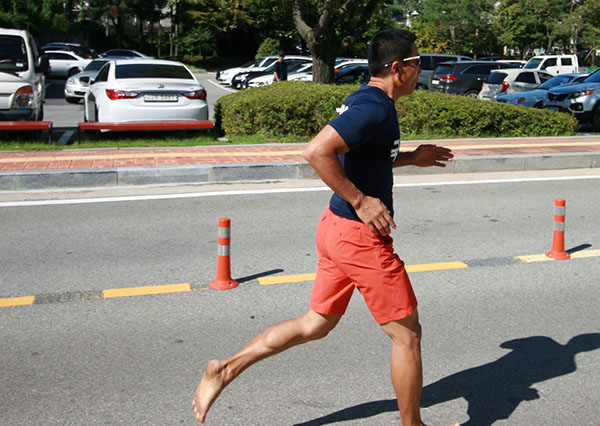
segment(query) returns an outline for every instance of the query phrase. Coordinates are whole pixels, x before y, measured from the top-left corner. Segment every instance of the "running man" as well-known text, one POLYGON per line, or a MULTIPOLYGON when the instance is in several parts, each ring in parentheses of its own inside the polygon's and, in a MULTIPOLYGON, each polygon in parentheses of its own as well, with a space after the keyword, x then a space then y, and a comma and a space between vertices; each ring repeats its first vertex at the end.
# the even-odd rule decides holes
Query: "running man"
POLYGON ((420 400, 423 383, 420 344, 421 334, 416 299, 403 263, 393 250, 393 241, 389 234, 394 229, 392 193, 393 181, 392 168, 406 165, 443 167, 454 157, 449 149, 432 145, 422 145, 412 152, 399 152, 400 137, 395 104, 400 97, 411 94, 418 81, 420 58, 413 33, 405 30, 392 29, 377 33, 370 42, 368 56, 371 81, 348 97, 341 109, 341 114, 324 127, 304 150, 304 157, 334 192, 329 205, 319 221, 316 240, 319 259, 308 312, 302 316, 273 325, 252 340, 232 358, 208 362, 193 401, 197 421, 204 422, 207 412, 222 390, 244 370, 258 361, 297 345, 325 337, 338 323, 345 311, 355 288, 359 289, 373 317, 392 340, 391 377, 403 426, 424 426, 420 414, 420 400))

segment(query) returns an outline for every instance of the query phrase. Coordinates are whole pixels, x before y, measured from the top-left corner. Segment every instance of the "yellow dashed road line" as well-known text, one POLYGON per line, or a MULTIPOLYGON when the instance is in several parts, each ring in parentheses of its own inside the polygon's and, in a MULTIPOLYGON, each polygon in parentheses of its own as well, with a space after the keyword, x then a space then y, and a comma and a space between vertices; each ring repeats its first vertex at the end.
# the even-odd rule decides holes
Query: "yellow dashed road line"
POLYGON ((191 291, 191 285, 188 283, 183 283, 179 284, 162 285, 152 286, 145 286, 125 288, 109 289, 103 291, 103 298, 113 298, 134 296, 163 294, 172 293, 187 292, 191 291))
POLYGON ((0 307, 24 306, 30 305, 34 303, 35 296, 27 296, 23 297, 18 297, 0 298, 0 307))
MULTIPOLYGON (((180 283, 175 284, 107 289, 100 292, 83 292, 33 296, 11 297, 0 298, 0 308, 8 307, 27 306, 42 303, 54 303, 79 300, 87 300, 117 298, 136 296, 152 295, 189 292, 194 290, 207 288, 198 284, 180 283)), ((446 262, 410 265, 406 265, 407 272, 419 272, 463 269, 471 267, 466 263, 454 260, 454 262, 446 262)), ((301 274, 264 277, 259 277, 258 282, 262 285, 266 285, 314 281, 316 273, 301 274)), ((554 260, 543 254, 517 256, 511 258, 526 263, 554 260)), ((571 253, 571 259, 595 257, 600 257, 600 250, 582 250, 571 253)))

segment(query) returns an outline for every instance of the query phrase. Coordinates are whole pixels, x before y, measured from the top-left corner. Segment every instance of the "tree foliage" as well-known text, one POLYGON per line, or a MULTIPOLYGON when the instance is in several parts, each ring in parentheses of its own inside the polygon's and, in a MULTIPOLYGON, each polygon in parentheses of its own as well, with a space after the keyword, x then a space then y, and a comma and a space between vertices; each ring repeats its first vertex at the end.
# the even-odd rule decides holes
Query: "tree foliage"
MULTIPOLYGON (((582 58, 600 46, 600 0, 337 0, 0 0, 0 26, 7 28, 27 28, 38 38, 71 41, 89 40, 93 47, 130 47, 145 51, 144 47, 169 44, 168 54, 174 54, 174 47, 186 54, 210 55, 214 51, 220 56, 234 57, 244 60, 253 58, 266 38, 277 40, 285 53, 310 53, 315 60, 316 81, 331 82, 333 61, 336 56, 366 56, 366 41, 378 30, 389 27, 409 27, 417 34, 420 51, 458 53, 477 57, 509 51, 524 57, 531 56, 536 48, 546 52, 582 52, 582 58), (167 17, 172 24, 168 29, 158 23, 167 17)), ((165 54, 166 48, 158 53, 165 54)))

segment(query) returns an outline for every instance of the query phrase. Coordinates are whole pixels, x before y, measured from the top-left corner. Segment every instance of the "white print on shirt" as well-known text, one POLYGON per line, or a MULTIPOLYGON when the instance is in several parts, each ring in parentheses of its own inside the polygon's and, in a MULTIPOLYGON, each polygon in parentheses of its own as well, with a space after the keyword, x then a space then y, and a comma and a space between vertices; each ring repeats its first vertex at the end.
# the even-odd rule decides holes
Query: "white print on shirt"
POLYGON ((344 114, 343 113, 348 110, 348 105, 347 107, 344 103, 340 108, 336 108, 336 112, 338 113, 338 115, 344 114))
POLYGON ((398 139, 394 141, 394 144, 391 151, 390 156, 394 162, 399 152, 400 139, 398 139))

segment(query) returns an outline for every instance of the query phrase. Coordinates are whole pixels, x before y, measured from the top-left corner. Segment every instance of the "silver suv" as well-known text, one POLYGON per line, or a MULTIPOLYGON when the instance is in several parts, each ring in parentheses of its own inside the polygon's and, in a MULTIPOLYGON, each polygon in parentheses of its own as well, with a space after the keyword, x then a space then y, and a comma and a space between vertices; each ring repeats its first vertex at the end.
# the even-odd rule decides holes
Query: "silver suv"
POLYGON ((591 123, 596 131, 600 131, 600 69, 591 74, 582 82, 578 84, 560 86, 549 90, 546 96, 544 108, 556 111, 571 113, 582 123, 591 123))

